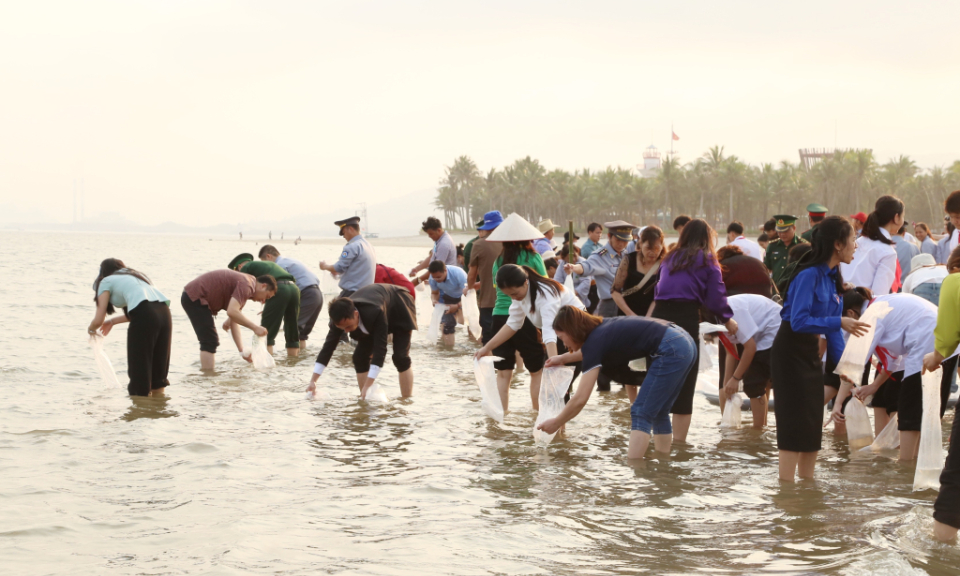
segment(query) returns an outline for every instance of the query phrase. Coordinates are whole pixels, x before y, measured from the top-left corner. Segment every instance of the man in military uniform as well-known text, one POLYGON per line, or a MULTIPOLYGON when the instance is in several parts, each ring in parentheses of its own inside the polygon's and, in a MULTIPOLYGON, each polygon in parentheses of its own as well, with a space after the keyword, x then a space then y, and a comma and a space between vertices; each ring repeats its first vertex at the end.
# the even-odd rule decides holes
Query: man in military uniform
POLYGON ((782 273, 787 264, 789 250, 799 244, 806 242, 796 234, 796 216, 788 215, 775 215, 776 228, 779 238, 770 242, 767 248, 763 263, 771 273, 774 284, 779 284, 782 273))
MULTIPOLYGON (((228 265, 228 269, 259 277, 266 275, 272 276, 276 280, 277 288, 275 296, 266 302, 261 318, 261 326, 267 329, 267 349, 271 355, 282 323, 284 326, 285 346, 289 357, 297 357, 300 349, 299 332, 299 318, 301 294, 293 275, 275 263, 268 261, 255 261, 252 254, 244 253, 235 257, 228 265)), ((224 330, 229 330, 231 321, 229 318, 223 325, 224 330)))
POLYGON ((811 203, 806 208, 808 215, 809 222, 811 226, 808 230, 801 234, 801 238, 808 243, 812 242, 812 235, 818 224, 825 218, 828 208, 819 203, 811 203))
POLYGON ((360 234, 359 226, 360 218, 356 216, 333 223, 340 228, 339 235, 344 237, 347 241, 340 257, 332 266, 323 261, 319 262, 319 268, 336 275, 340 275, 339 286, 341 290, 339 297, 348 297, 361 288, 374 283, 376 272, 376 256, 373 248, 360 234))

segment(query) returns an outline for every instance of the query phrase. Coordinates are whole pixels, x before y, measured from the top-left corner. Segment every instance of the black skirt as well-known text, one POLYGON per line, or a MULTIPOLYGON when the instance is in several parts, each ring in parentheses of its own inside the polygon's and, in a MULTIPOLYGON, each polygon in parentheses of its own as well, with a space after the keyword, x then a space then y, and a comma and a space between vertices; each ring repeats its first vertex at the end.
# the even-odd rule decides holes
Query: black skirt
POLYGON ((823 418, 823 390, 824 382, 819 350, 818 335, 798 333, 793 331, 788 321, 783 321, 771 349, 771 367, 775 404, 777 443, 779 450, 798 452, 815 452, 821 449, 823 418))
POLYGON ((676 300, 657 300, 652 317, 672 322, 685 330, 694 340, 696 353, 693 362, 693 366, 688 372, 680 393, 673 405, 670 412, 674 414, 689 415, 693 413, 693 402, 696 390, 697 379, 699 368, 699 338, 700 304, 692 301, 676 300))

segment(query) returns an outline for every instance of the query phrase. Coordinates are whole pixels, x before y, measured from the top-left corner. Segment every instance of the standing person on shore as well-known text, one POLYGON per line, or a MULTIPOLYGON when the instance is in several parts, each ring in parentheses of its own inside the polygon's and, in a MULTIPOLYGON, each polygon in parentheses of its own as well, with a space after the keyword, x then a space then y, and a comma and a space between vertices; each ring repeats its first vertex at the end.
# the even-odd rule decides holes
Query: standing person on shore
POLYGON ((731 245, 739 247, 743 254, 754 258, 762 262, 764 254, 759 245, 743 236, 744 230, 742 223, 735 221, 728 225, 727 232, 727 245, 731 245))
MULTIPOLYGON (((688 332, 695 344, 699 346, 700 307, 704 307, 713 314, 732 336, 737 333, 737 323, 732 319, 733 313, 728 304, 720 267, 715 250, 715 232, 703 219, 694 219, 685 225, 675 248, 665 257, 661 270, 651 316, 675 323, 688 332)), ((674 439, 685 443, 691 420, 698 373, 697 365, 686 374, 684 386, 672 407, 674 439)), ((695 361, 699 359, 698 348, 695 361)))
POLYGON ((796 235, 796 216, 780 214, 775 216, 778 239, 771 241, 767 248, 764 259, 764 264, 771 273, 774 284, 779 285, 781 281, 784 268, 786 267, 789 253, 794 246, 806 242, 796 235))
POLYGON ((503 222, 503 215, 498 211, 491 211, 486 213, 478 228, 479 239, 475 241, 470 255, 467 285, 464 291, 464 297, 468 291, 476 286, 477 305, 480 311, 481 341, 485 345, 493 335, 492 323, 493 312, 497 299, 497 291, 494 285, 492 269, 497 259, 501 255, 503 247, 502 243, 490 242, 487 237, 503 222))
POLYGON ((456 315, 461 309, 461 298, 467 284, 467 274, 458 266, 449 267, 437 259, 429 264, 428 271, 430 275, 429 283, 432 294, 433 305, 442 304, 448 305, 446 310, 441 319, 443 344, 448 348, 453 348, 457 322, 456 315))
POLYGON ((857 245, 855 233, 848 220, 832 215, 819 224, 811 249, 787 269, 779 290, 785 302, 781 312, 781 325, 771 349, 771 360, 779 456, 779 476, 782 481, 794 481, 796 475, 806 479, 812 479, 822 440, 824 380, 819 343, 820 334, 826 337, 827 344, 827 361, 829 366, 835 366, 842 355, 844 344, 841 329, 858 336, 865 334, 868 325, 852 318, 842 318, 843 279, 839 267, 840 263, 852 261, 857 245))
POLYGON ((281 256, 278 250, 273 246, 268 244, 260 249, 258 256, 261 260, 277 264, 293 277, 300 294, 300 305, 297 323, 299 335, 299 345, 301 349, 306 347, 306 342, 315 325, 320 313, 323 303, 323 296, 319 286, 319 278, 302 263, 298 260, 281 256))
MULTIPOLYGON (((502 242, 503 250, 501 255, 495 262, 491 271, 496 291, 496 302, 492 313, 491 332, 496 335, 508 323, 512 299, 495 283, 500 268, 505 265, 512 264, 529 267, 542 276, 546 277, 546 270, 542 258, 533 247, 533 241, 543 235, 535 227, 516 213, 511 213, 486 240, 490 242, 502 242)), ((538 402, 538 397, 532 390, 539 390, 543 367, 546 357, 540 333, 529 319, 526 319, 518 330, 506 341, 493 350, 493 355, 504 359, 495 363, 499 391, 508 389, 512 378, 518 352, 530 376, 530 386, 534 407, 538 402)))
POLYGON ((169 385, 168 376, 172 335, 172 322, 168 298, 156 289, 145 275, 129 268, 119 259, 109 258, 101 263, 99 273, 93 285, 97 307, 94 318, 88 328, 89 335, 96 335, 99 328, 102 336, 107 336, 116 324, 130 322, 127 338, 128 374, 130 380, 127 389, 131 396, 162 395, 165 387, 169 385), (105 320, 106 314, 114 314, 116 308, 122 308, 123 314, 105 320))
MULTIPOLYGON (((300 292, 292 275, 274 262, 266 261, 254 261, 252 254, 245 253, 237 256, 228 264, 228 269, 238 271, 256 277, 268 275, 275 279, 277 286, 276 293, 265 306, 261 318, 261 325, 267 329, 267 348, 269 353, 273 355, 273 350, 282 322, 284 326, 285 346, 289 357, 298 357, 300 344, 298 322, 300 310, 300 292)), ((227 331, 231 322, 229 318, 222 327, 227 331)))
POLYGON ((853 285, 869 288, 875 297, 895 292, 900 287, 900 279, 897 270, 899 266, 892 236, 904 224, 904 205, 902 201, 892 196, 882 196, 876 201, 875 209, 868 217, 857 243, 856 251, 850 264, 841 264, 840 271, 845 280, 853 285))
POLYGON ((587 229, 588 239, 586 240, 581 248, 581 253, 583 258, 588 258, 593 252, 602 248, 600 242, 603 232, 603 226, 599 223, 593 222, 588 225, 587 229))
POLYGON ((307 391, 313 393, 316 389, 316 383, 328 365, 344 333, 355 333, 357 344, 352 357, 362 400, 379 374, 385 362, 389 335, 393 337, 393 350, 392 361, 399 374, 399 383, 402 397, 406 398, 412 395, 414 380, 409 352, 412 332, 417 330, 415 305, 408 290, 404 288, 387 284, 374 284, 361 288, 349 297, 338 297, 329 303, 328 310, 330 319, 329 330, 322 348, 318 355, 307 391))
POLYGON ((592 393, 600 373, 605 372, 615 374, 630 370, 629 363, 640 358, 651 358, 646 378, 631 406, 631 430, 627 453, 629 459, 644 458, 652 436, 656 452, 669 453, 672 441, 669 409, 681 391, 687 372, 696 369, 696 345, 685 331, 673 324, 661 320, 639 316, 600 318, 570 306, 564 306, 558 313, 553 327, 558 337, 571 352, 550 358, 547 364, 552 367, 582 361, 583 373, 575 394, 557 417, 543 422, 537 428, 548 433, 554 433, 581 411, 592 393))
POLYGON ((339 227, 339 235, 344 237, 347 241, 340 257, 332 266, 323 261, 319 262, 319 269, 341 276, 338 285, 341 289, 340 297, 349 296, 361 288, 374 283, 376 268, 376 255, 374 249, 361 235, 359 225, 360 217, 353 217, 333 223, 339 227))
POLYGON ((538 229, 543 236, 543 237, 534 241, 534 247, 541 256, 541 258, 546 251, 556 251, 556 246, 553 239, 557 228, 549 218, 538 223, 538 229))
MULTIPOLYGON (((268 275, 257 277, 231 270, 216 270, 201 275, 186 285, 181 298, 181 305, 189 318, 200 343, 201 370, 213 370, 215 365, 215 354, 220 342, 214 321, 217 313, 226 309, 230 323, 229 329, 239 352, 244 353, 240 325, 250 329, 259 337, 267 337, 267 329, 248 319, 241 311, 248 299, 262 303, 276 295, 277 285, 275 279, 268 275)), ((243 357, 250 363, 250 357, 243 357)))
POLYGON ((920 249, 921 253, 932 255, 936 260, 937 250, 937 246, 932 238, 929 226, 923 222, 917 222, 914 226, 915 233, 920 243, 920 249))
POLYGON ((825 218, 829 208, 817 203, 812 203, 807 206, 806 209, 808 213, 808 220, 810 224, 810 228, 801 235, 802 239, 807 242, 811 242, 812 236, 819 223, 825 218))
POLYGON ((441 221, 434 217, 428 217, 422 224, 422 229, 435 244, 425 259, 412 269, 409 274, 415 286, 427 280, 429 273, 418 275, 419 272, 426 269, 432 261, 438 260, 449 266, 457 266, 457 252, 455 244, 450 234, 443 230, 441 221))

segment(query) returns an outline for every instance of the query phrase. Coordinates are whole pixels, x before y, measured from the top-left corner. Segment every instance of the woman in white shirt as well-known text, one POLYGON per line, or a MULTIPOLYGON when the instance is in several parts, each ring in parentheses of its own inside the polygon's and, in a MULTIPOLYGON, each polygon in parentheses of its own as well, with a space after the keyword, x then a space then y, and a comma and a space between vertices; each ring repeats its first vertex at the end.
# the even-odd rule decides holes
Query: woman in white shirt
POLYGON ((892 234, 898 231, 904 222, 904 203, 894 196, 883 196, 877 200, 874 211, 869 215, 858 240, 853 260, 850 264, 841 264, 841 273, 845 282, 868 288, 877 296, 891 293, 895 283, 899 284, 897 272, 897 256, 892 239, 892 234))
MULTIPOLYGON (((934 330, 937 322, 937 307, 921 297, 910 294, 889 294, 872 299, 868 299, 860 309, 845 308, 844 315, 858 320, 868 306, 883 302, 890 306, 890 312, 878 319, 867 359, 875 355, 881 366, 873 383, 859 387, 853 393, 858 399, 865 400, 872 394, 876 434, 883 430, 893 413, 898 413, 898 428, 900 432, 900 461, 916 460, 919 445, 922 414, 922 384, 921 377, 924 355, 934 350, 935 344, 934 330)), ((944 413, 951 386, 955 378, 957 355, 953 356, 942 363, 941 399, 940 416, 944 413)), ((838 423, 843 421, 844 402, 854 384, 844 380, 837 395, 831 418, 838 423)))
MULTIPOLYGON (((475 359, 488 355, 522 328, 525 320, 529 320, 535 327, 541 330, 543 344, 546 348, 548 357, 553 357, 566 352, 553 327, 554 319, 562 306, 571 306, 585 311, 585 307, 577 295, 567 290, 559 282, 542 276, 530 267, 507 264, 499 269, 496 276, 496 285, 501 291, 512 299, 505 325, 475 354, 475 359)), ((534 409, 538 409, 538 401, 541 371, 531 376, 531 396, 534 409)), ((506 411, 508 403, 509 380, 500 389, 501 400, 506 411)))

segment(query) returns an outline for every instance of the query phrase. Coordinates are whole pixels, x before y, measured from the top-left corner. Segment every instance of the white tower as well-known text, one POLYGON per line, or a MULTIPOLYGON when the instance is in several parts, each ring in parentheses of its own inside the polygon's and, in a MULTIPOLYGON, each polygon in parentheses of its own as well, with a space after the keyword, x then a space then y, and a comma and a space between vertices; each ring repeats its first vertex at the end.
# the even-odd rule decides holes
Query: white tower
POLYGON ((638 171, 643 178, 653 178, 659 173, 661 166, 661 154, 655 145, 651 145, 643 151, 643 162, 642 167, 638 165, 638 171))

